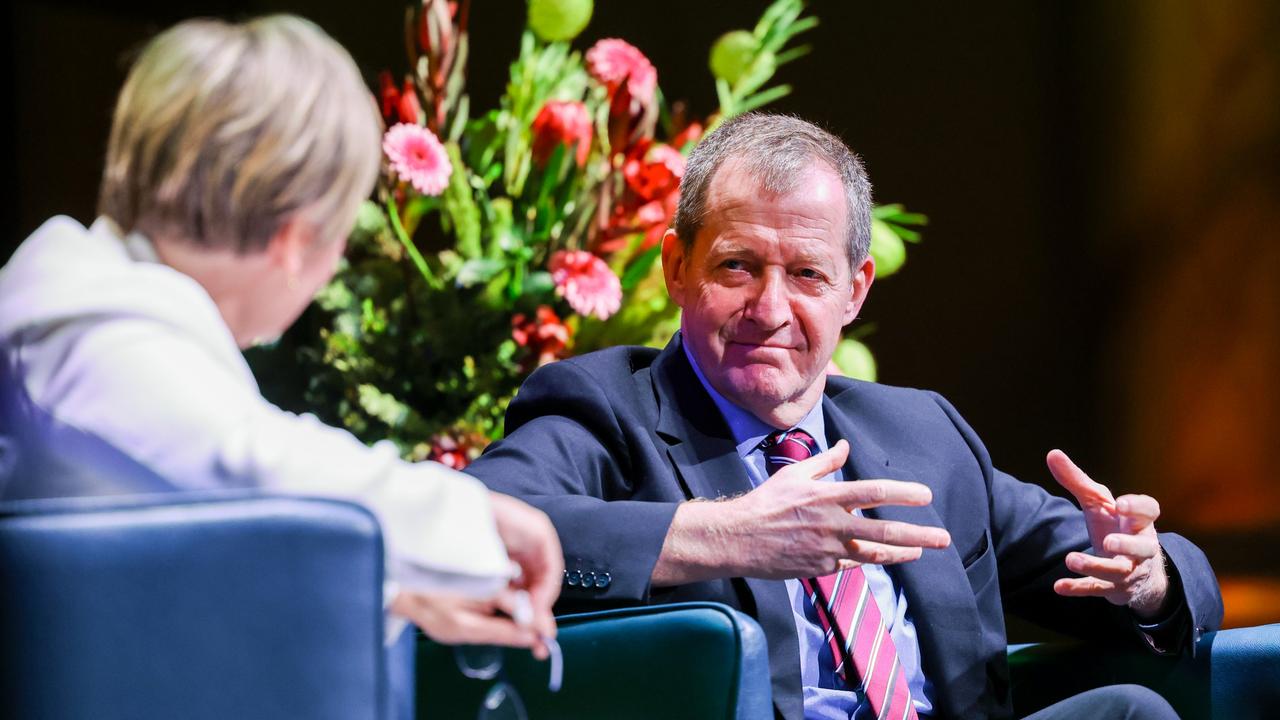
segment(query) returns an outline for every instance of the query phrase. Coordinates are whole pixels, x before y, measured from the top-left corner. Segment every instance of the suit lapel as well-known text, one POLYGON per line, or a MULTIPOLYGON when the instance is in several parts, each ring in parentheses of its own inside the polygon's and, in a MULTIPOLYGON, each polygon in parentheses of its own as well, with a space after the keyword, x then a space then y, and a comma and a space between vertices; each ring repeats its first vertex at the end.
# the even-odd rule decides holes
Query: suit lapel
MULTIPOLYGON (((942 550, 925 550, 918 561, 885 567, 898 588, 905 593, 911 618, 915 626, 924 673, 933 685, 936 712, 947 715, 951 708, 969 706, 966 702, 952 696, 955 688, 984 686, 984 659, 981 654, 981 630, 977 605, 960 558, 953 546, 942 550)), ((874 439, 873 433, 861 430, 856 414, 847 413, 828 397, 823 396, 824 414, 829 443, 843 437, 850 442, 851 451, 843 471, 845 480, 876 479, 908 480, 931 484, 933 479, 922 475, 922 470, 897 466, 874 439)), ((939 527, 946 527, 931 504, 923 507, 884 506, 864 511, 866 517, 939 527)))
POLYGON ((753 487, 740 458, 730 432, 719 410, 706 392, 685 355, 677 335, 653 363, 652 380, 658 400, 657 433, 666 441, 668 454, 676 470, 688 498, 718 498, 750 491, 753 487))
MULTIPOLYGON (((651 366, 651 379, 658 404, 657 433, 667 446, 667 453, 687 498, 718 498, 749 492, 753 487, 723 416, 701 384, 687 358, 678 333, 651 366)), ((799 647, 788 593, 783 582, 751 578, 732 580, 743 609, 755 616, 767 636, 775 706, 785 718, 801 718, 803 714, 803 696, 800 688, 799 647)))

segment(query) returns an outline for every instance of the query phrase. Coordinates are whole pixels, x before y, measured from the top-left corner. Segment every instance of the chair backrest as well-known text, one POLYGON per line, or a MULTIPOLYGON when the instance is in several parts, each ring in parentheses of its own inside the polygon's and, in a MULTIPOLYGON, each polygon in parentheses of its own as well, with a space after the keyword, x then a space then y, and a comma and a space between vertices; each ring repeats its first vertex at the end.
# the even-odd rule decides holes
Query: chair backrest
POLYGON ((77 498, 0 503, 0 701, 14 717, 67 718, 383 718, 387 679, 382 606, 383 552, 379 528, 371 514, 356 505, 328 500, 220 493, 200 496, 174 495, 122 498, 77 498))
MULTIPOLYGON (((638 607, 562 616, 558 620, 558 641, 564 654, 563 686, 559 693, 548 692, 548 663, 535 661, 527 651, 506 651, 502 678, 515 686, 531 718, 608 718, 615 720, 650 718, 705 720, 772 720, 773 712, 767 647, 763 631, 753 618, 721 604, 700 602, 638 607)), ((494 681, 466 678, 457 669, 452 649, 423 639, 417 659, 417 703, 440 717, 473 717, 494 681)))
POLYGON ((1092 688, 1122 683, 1137 683, 1164 695, 1181 717, 1190 720, 1263 720, 1280 715, 1280 624, 1206 632, 1197 642, 1195 655, 1160 656, 1142 649, 1107 647, 1084 643, 1069 643, 1010 646, 1009 653, 1015 711, 1022 717, 1056 701, 1092 688))

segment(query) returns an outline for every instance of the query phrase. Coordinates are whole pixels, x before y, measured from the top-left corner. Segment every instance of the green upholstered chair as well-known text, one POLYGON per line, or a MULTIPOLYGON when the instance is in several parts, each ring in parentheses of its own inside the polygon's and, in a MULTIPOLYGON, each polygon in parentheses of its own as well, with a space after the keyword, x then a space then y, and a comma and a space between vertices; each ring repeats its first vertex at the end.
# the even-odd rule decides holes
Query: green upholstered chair
MULTIPOLYGON (((751 617, 716 603, 684 603, 671 605, 633 608, 561 616, 558 638, 564 656, 563 685, 558 693, 548 691, 548 663, 533 660, 528 651, 507 651, 502 678, 516 687, 531 718, 649 718, 719 720, 773 718, 766 643, 762 630, 751 617)), ((475 718, 487 692, 498 679, 487 681, 466 678, 458 671, 454 649, 421 639, 417 657, 417 704, 419 718, 475 718)))

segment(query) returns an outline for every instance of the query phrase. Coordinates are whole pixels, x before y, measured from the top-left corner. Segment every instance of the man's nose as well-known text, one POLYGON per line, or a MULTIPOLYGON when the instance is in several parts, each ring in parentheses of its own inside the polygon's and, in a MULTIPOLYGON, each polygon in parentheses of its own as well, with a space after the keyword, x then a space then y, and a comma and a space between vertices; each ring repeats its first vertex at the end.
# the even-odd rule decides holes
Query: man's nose
POLYGON ((745 310, 745 316, 763 329, 773 330, 785 325, 789 321, 791 313, 788 297, 785 273, 780 270, 771 269, 761 275, 756 285, 754 296, 750 299, 745 310))

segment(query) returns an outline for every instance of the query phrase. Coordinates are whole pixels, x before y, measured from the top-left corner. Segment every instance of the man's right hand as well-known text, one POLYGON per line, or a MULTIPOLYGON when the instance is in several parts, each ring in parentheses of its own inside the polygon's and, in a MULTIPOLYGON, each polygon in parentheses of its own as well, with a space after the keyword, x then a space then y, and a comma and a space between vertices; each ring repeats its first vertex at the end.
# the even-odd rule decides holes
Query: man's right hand
POLYGON ((820 576, 863 563, 884 565, 919 559, 923 548, 944 548, 950 544, 949 532, 941 528, 860 517, 850 511, 888 505, 923 506, 932 501, 931 489, 920 483, 891 480, 863 480, 839 483, 815 482, 842 467, 848 455, 848 443, 842 440, 827 451, 784 468, 749 493, 728 501, 683 503, 677 511, 652 576, 653 585, 673 585, 720 577, 744 576, 777 579, 820 576))

